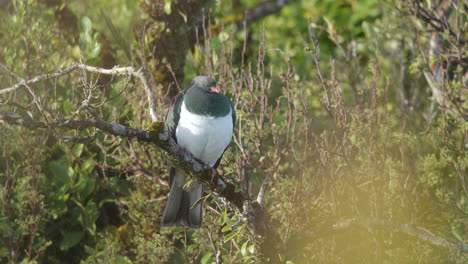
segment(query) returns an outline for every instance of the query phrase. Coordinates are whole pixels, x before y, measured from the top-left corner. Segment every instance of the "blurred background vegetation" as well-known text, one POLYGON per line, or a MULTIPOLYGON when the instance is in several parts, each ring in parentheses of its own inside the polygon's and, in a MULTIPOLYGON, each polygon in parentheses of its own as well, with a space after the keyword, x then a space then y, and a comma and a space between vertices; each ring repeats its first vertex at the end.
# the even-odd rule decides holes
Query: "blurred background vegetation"
MULTIPOLYGON (((0 67, 0 90, 43 73, 53 72, 77 62, 107 68, 117 65, 144 67, 150 72, 153 87, 158 99, 159 115, 163 116, 171 97, 198 75, 212 75, 235 104, 238 116, 235 140, 224 157, 220 171, 232 178, 242 192, 255 197, 265 177, 270 186, 265 197, 266 212, 271 228, 262 248, 236 213, 214 197, 209 197, 204 209, 204 223, 201 229, 160 228, 160 219, 168 189, 167 168, 160 150, 149 144, 105 134, 96 129, 32 129, 0 121, 0 263, 257 263, 263 261, 282 263, 466 263, 468 232, 467 169, 468 165, 467 84, 467 51, 466 47, 467 5, 462 1, 451 1, 453 8, 445 21, 453 26, 439 31, 417 12, 434 9, 448 1, 306 0, 265 1, 169 0, 78 0, 1 0, 0 5, 0 62, 8 67, 0 67), (439 37, 444 48, 435 53, 429 42, 439 37), (435 97, 442 84, 442 101, 435 97), (436 67, 442 68, 443 75, 437 75, 436 67)), ((75 72, 0 95, 0 114, 37 120, 84 119, 96 118, 144 129, 150 125, 145 92, 136 79, 75 72)))

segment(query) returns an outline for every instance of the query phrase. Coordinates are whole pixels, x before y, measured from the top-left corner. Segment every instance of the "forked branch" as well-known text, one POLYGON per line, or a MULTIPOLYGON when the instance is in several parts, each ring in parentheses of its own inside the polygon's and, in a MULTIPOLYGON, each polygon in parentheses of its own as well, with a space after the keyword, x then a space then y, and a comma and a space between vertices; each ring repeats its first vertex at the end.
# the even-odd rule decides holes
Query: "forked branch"
POLYGON ((51 79, 66 75, 78 69, 81 69, 88 72, 103 74, 108 75, 130 75, 140 79, 147 94, 147 98, 149 105, 150 115, 153 121, 159 121, 156 110, 156 101, 153 93, 151 88, 151 84, 144 68, 137 69, 133 67, 115 67, 111 69, 107 69, 91 66, 85 64, 77 63, 73 63, 71 66, 52 73, 48 73, 40 75, 28 80, 24 79, 20 77, 9 69, 6 65, 0 63, 0 66, 17 77, 21 79, 21 81, 13 86, 8 88, 0 89, 0 94, 4 94, 12 92, 17 90, 22 87, 36 83, 44 80, 51 79))
POLYGON ((74 62, 71 66, 52 73, 42 74, 28 80, 24 79, 15 73, 2 63, 0 65, 11 74, 15 76, 22 81, 12 86, 0 90, 0 94, 4 94, 13 92, 24 86, 30 88, 29 86, 43 80, 51 79, 66 75, 78 69, 81 69, 88 72, 111 75, 131 75, 138 78, 142 83, 147 94, 151 117, 154 122, 151 128, 147 130, 129 127, 116 123, 98 119, 67 119, 63 118, 57 121, 52 122, 40 121, 12 115, 4 113, 0 113, 0 121, 10 124, 23 126, 29 128, 54 128, 79 129, 96 128, 109 134, 122 137, 135 138, 141 141, 152 143, 164 150, 168 154, 169 158, 173 165, 184 170, 198 180, 204 182, 209 189, 229 202, 241 211, 245 208, 244 204, 247 200, 241 193, 236 191, 236 186, 224 180, 222 176, 218 175, 212 176, 210 168, 201 162, 195 159, 192 155, 181 148, 177 144, 164 128, 164 123, 159 121, 157 116, 155 99, 152 91, 150 82, 143 68, 137 69, 130 67, 115 67, 111 69, 104 69, 74 62))

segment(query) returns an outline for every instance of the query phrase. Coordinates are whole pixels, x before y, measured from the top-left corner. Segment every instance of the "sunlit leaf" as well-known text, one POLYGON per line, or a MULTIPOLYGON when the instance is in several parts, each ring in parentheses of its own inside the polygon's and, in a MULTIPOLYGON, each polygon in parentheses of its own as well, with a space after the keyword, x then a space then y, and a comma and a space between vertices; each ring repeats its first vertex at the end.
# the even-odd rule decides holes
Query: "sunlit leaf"
POLYGON ((211 263, 212 258, 213 254, 212 252, 207 252, 202 258, 200 262, 200 264, 207 264, 211 263))
POLYGON ((224 237, 224 241, 225 243, 231 240, 239 234, 241 230, 237 230, 239 231, 232 232, 227 235, 224 237))

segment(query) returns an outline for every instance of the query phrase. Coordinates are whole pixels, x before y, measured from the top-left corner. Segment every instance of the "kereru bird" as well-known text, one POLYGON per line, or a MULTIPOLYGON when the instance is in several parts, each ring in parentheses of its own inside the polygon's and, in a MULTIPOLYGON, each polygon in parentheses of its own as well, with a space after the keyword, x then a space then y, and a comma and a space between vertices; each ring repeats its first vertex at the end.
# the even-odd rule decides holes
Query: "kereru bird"
MULTIPOLYGON (((217 168, 224 152, 230 143, 235 123, 235 112, 231 101, 216 88, 216 81, 212 78, 205 76, 196 76, 186 90, 175 97, 172 106, 167 115, 166 122, 166 127, 180 147, 191 153, 194 157, 215 169, 217 168)), ((203 191, 202 182, 192 182, 189 186, 185 186, 189 179, 183 170, 171 167, 169 171, 171 187, 165 210, 162 219, 162 226, 180 225, 193 228, 200 228, 202 221, 202 202, 200 201, 203 191), (197 200, 198 204, 194 206, 197 200)))

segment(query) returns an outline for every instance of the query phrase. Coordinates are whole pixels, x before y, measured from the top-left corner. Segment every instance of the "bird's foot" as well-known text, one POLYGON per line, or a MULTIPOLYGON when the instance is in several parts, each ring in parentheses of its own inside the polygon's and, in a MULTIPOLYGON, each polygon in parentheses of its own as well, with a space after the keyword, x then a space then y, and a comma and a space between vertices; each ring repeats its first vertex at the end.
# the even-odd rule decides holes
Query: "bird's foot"
POLYGON ((211 167, 210 169, 211 175, 211 180, 212 182, 214 178, 217 174, 217 170, 215 168, 211 167))

